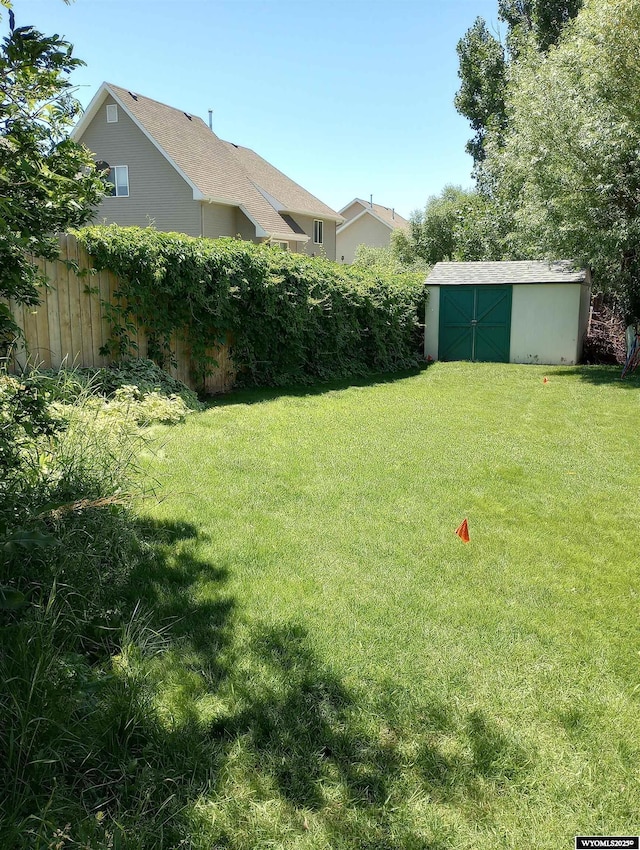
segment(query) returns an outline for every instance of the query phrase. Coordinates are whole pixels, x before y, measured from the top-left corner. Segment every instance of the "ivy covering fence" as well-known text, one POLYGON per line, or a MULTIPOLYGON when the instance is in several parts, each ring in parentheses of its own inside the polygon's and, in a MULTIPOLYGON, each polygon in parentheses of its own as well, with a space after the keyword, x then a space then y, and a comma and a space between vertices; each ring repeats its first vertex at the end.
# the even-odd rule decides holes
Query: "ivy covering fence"
POLYGON ((170 356, 170 341, 174 334, 188 337, 194 363, 203 373, 213 365, 207 354, 216 343, 230 341, 239 383, 257 385, 303 383, 413 367, 420 361, 422 348, 421 319, 427 294, 423 275, 382 273, 339 265, 328 260, 285 252, 275 247, 231 239, 210 240, 148 229, 107 226, 90 226, 75 233, 79 242, 86 248, 98 270, 108 269, 120 278, 118 305, 109 307, 112 355, 127 355, 127 327, 134 320, 145 327, 149 341, 149 355, 160 363, 170 356))

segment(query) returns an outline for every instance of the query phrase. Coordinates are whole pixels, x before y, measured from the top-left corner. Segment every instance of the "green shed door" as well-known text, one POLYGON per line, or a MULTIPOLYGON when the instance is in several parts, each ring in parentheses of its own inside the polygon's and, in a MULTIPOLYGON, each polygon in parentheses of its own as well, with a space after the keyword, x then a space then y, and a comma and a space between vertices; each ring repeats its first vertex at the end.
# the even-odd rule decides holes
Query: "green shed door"
POLYGON ((439 345, 439 360, 466 360, 496 362, 509 362, 512 291, 512 286, 444 286, 440 287, 439 345))

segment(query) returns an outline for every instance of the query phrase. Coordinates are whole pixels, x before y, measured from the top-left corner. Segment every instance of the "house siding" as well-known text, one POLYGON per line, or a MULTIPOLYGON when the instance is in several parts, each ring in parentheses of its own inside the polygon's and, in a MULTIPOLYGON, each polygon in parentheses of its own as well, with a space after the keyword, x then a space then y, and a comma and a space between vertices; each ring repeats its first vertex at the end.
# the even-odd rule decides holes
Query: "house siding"
POLYGON ((101 107, 79 141, 91 150, 98 161, 103 160, 112 166, 127 165, 129 170, 129 197, 105 197, 95 212, 94 223, 115 223, 125 226, 155 226, 158 230, 183 232, 193 236, 200 236, 202 225, 200 203, 194 200, 192 189, 139 129, 122 108, 118 106, 118 123, 106 123, 106 106, 115 102, 110 96, 101 107))
POLYGON ((388 247, 390 243, 391 231, 387 226, 375 219, 371 215, 365 214, 359 220, 354 222, 337 236, 336 257, 338 262, 345 263, 352 263, 355 257, 356 248, 362 244, 374 247, 388 247))
POLYGON ((237 234, 236 223, 236 216, 237 208, 229 205, 213 204, 202 202, 202 235, 208 238, 233 237, 237 234))
POLYGON ((347 221, 353 218, 357 215, 362 212, 365 207, 360 202, 356 201, 349 205, 341 214, 347 221))
POLYGON ((256 237, 256 227, 245 215, 240 209, 235 209, 235 223, 234 236, 240 236, 241 239, 256 243, 264 241, 256 237))
POLYGON ((336 257, 336 225, 335 221, 326 220, 319 216, 304 216, 295 214, 291 216, 309 238, 308 242, 304 243, 297 243, 300 253, 305 253, 309 255, 324 256, 329 259, 335 261, 336 257), (324 222, 323 233, 323 245, 318 245, 313 242, 313 224, 314 220, 321 220, 324 222))

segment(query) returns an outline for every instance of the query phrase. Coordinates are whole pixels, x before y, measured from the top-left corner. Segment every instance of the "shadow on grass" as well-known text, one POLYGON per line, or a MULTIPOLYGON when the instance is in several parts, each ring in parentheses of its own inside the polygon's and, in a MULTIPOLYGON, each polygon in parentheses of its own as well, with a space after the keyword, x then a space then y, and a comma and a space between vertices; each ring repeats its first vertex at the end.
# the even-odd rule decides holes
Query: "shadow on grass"
POLYGON ((419 706, 395 687, 351 688, 314 652, 311 637, 300 623, 246 621, 227 587, 231 564, 208 562, 199 557, 200 532, 191 524, 141 521, 138 526, 148 542, 128 581, 112 588, 127 624, 116 656, 96 668, 78 707, 78 724, 73 734, 82 744, 56 771, 42 842, 15 846, 49 847, 56 828, 72 823, 70 838, 81 846, 136 848, 229 848, 235 850, 258 846, 357 848, 373 850, 441 850, 456 846, 434 812, 426 826, 415 810, 438 801, 467 808, 477 799, 479 782, 496 792, 528 769, 527 756, 499 723, 477 711, 468 715, 434 695, 419 706))
POLYGON ((563 367, 549 370, 547 374, 555 378, 578 377, 585 382, 595 385, 611 385, 623 389, 640 389, 640 369, 621 379, 622 366, 596 365, 583 365, 585 366, 563 367))
POLYGON ((531 760, 525 750, 504 730, 494 721, 489 719, 481 712, 477 710, 470 713, 462 729, 448 730, 446 735, 430 735, 420 748, 417 760, 417 765, 426 786, 430 789, 432 797, 450 803, 460 798, 476 799, 488 781, 498 790, 527 773, 531 760))
POLYGON ((393 383, 411 377, 415 377, 428 369, 432 364, 426 362, 417 367, 395 372, 376 373, 368 375, 324 382, 320 381, 309 385, 295 384, 261 388, 242 387, 214 397, 203 399, 208 407, 228 406, 240 404, 245 405, 256 404, 270 401, 285 396, 297 397, 318 396, 326 393, 361 387, 369 387, 393 383))
POLYGON ((169 635, 171 645, 179 646, 181 655, 190 657, 192 666, 205 665, 209 676, 217 680, 229 673, 219 662, 231 640, 232 619, 236 602, 223 591, 229 575, 227 565, 204 562, 197 556, 197 546, 204 538, 190 523, 156 522, 146 519, 138 524, 139 531, 152 548, 150 556, 140 561, 130 576, 128 587, 123 588, 123 594, 134 604, 141 603, 145 610, 153 612, 153 626, 169 635))

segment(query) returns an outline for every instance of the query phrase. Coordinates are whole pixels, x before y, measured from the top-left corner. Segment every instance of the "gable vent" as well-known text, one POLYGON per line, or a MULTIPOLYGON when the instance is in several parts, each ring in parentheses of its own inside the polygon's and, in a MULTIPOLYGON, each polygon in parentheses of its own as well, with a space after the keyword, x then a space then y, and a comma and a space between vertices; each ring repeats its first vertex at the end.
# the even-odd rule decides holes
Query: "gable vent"
POLYGON ((107 123, 118 123, 118 109, 117 104, 107 104, 106 109, 106 117, 107 123))

